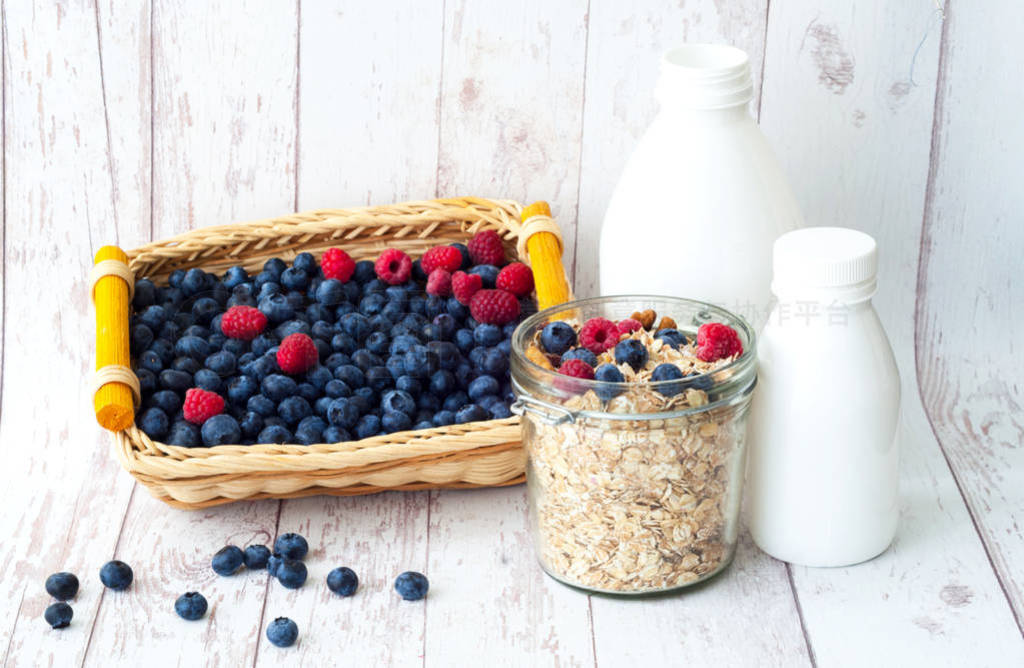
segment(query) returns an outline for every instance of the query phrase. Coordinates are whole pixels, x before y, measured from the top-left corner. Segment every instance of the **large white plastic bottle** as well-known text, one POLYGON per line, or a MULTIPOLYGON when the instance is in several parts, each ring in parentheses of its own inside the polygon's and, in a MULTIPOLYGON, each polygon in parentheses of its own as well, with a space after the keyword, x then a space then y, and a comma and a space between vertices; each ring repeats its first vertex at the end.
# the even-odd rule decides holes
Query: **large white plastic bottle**
POLYGON ((602 294, 655 294, 686 297, 709 301, 745 316, 755 327, 763 323, 771 304, 770 279, 771 243, 781 234, 802 225, 802 217, 794 197, 768 143, 747 109, 753 92, 748 55, 735 47, 716 45, 689 45, 670 50, 663 58, 656 94, 661 109, 631 156, 610 201, 603 224, 600 248, 600 288, 602 294))
POLYGON ((783 561, 810 566, 845 566, 870 559, 885 550, 894 537, 898 516, 898 448, 896 440, 900 401, 900 379, 890 344, 870 301, 876 289, 877 250, 871 236, 848 228, 806 228, 786 234, 775 243, 773 291, 779 299, 758 342, 758 388, 754 394, 748 428, 749 450, 746 496, 748 524, 752 537, 762 550, 783 561))

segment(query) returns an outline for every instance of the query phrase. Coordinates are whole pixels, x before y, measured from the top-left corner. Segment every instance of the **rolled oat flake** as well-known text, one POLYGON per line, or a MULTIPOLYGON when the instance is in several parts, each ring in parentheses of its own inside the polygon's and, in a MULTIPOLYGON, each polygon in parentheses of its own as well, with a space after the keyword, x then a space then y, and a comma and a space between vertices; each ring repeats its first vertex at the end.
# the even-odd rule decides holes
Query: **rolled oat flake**
POLYGON ((898 446, 896 439, 900 400, 900 381, 892 349, 870 299, 876 291, 877 247, 871 236, 851 229, 820 227, 797 230, 780 236, 774 244, 772 290, 778 299, 758 345, 759 387, 753 398, 750 419, 747 500, 749 530, 760 548, 778 559, 806 566, 844 566, 868 560, 883 552, 891 543, 897 527, 898 446))

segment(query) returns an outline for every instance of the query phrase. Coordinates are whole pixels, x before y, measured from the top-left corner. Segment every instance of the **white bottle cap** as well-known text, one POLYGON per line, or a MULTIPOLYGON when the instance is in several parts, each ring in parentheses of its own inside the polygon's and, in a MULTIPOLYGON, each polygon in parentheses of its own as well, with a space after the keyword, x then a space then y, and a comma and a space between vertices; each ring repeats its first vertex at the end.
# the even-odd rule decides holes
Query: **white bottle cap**
POLYGON ((870 298, 876 292, 877 256, 877 244, 871 236, 857 230, 835 227, 811 227, 792 231, 782 235, 774 242, 772 291, 779 298, 803 295, 827 295, 842 301, 858 301, 870 298))
POLYGON ((749 58, 745 51, 731 46, 711 44, 690 44, 671 49, 662 56, 661 71, 656 90, 656 97, 662 104, 673 103, 689 108, 710 110, 744 105, 752 99, 753 89, 749 58))

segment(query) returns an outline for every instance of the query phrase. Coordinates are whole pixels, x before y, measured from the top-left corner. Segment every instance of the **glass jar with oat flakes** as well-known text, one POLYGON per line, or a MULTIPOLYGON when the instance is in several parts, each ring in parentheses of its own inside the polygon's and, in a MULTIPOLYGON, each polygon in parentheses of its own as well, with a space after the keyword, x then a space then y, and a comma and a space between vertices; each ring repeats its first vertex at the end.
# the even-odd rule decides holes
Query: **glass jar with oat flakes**
POLYGON ((719 573, 731 562, 736 545, 744 470, 746 415, 757 376, 753 330, 743 319, 711 304, 679 298, 644 296, 618 296, 578 300, 537 313, 523 322, 513 335, 512 382, 517 398, 512 411, 522 416, 531 529, 541 567, 551 576, 567 584, 594 591, 621 594, 651 593, 689 586, 719 573), (697 332, 710 323, 720 323, 731 338, 715 355, 698 346, 697 332), (545 327, 556 321, 563 323, 545 332, 545 327))

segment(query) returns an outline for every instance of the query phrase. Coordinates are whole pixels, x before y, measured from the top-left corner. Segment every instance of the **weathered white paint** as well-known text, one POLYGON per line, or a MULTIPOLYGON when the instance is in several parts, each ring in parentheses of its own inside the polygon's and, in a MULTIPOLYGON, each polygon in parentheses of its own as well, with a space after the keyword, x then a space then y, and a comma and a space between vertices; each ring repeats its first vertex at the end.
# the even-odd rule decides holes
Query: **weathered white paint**
POLYGON ((1024 646, 1010 603, 1020 609, 1020 444, 1015 267, 1023 237, 1014 224, 1020 189, 1004 174, 1023 143, 1003 81, 1012 77, 1013 15, 994 7, 951 10, 944 37, 931 1, 901 6, 862 0, 843 7, 757 2, 612 7, 607 3, 377 3, 252 3, 237 10, 179 2, 37 5, 11 0, 3 3, 3 387, 0 397, 0 477, 7 512, 0 514, 0 662, 108 665, 161 661, 296 664, 338 655, 358 664, 453 665, 484 657, 497 664, 746 663, 1020 663, 1024 646), (896 347, 904 379, 904 520, 895 547, 873 563, 840 570, 787 569, 744 542, 730 572, 688 595, 636 602, 588 596, 553 583, 534 566, 522 488, 258 502, 193 513, 170 510, 133 485, 110 455, 109 439, 94 424, 83 380, 92 363, 92 313, 81 279, 102 242, 136 243, 185 229, 309 208, 466 193, 551 201, 569 239, 566 261, 581 295, 594 291, 596 238, 605 199, 630 148, 652 115, 656 56, 682 40, 731 40, 765 63, 761 116, 812 222, 858 226, 879 238, 883 261, 878 307, 896 347), (257 572, 222 579, 209 572, 208 559, 223 543, 269 542, 279 529, 304 531, 313 546, 308 585, 291 593, 257 572), (41 621, 46 573, 75 570, 83 583, 71 628, 53 633, 41 621), (97 568, 114 555, 134 563, 138 580, 130 593, 101 595, 97 568), (433 590, 425 603, 402 603, 390 588, 395 574, 410 567, 429 574, 433 590), (213 607, 204 622, 184 623, 171 612, 175 596, 192 588, 205 592, 213 607), (297 648, 279 651, 264 640, 265 624, 280 613, 294 617, 302 630, 297 648), (334 598, 322 583, 328 569, 347 563, 363 583, 353 599, 334 598), (914 365, 916 355, 927 415, 919 402, 914 365), (40 383, 37 359, 50 360, 40 383))

